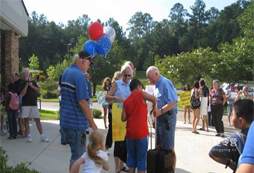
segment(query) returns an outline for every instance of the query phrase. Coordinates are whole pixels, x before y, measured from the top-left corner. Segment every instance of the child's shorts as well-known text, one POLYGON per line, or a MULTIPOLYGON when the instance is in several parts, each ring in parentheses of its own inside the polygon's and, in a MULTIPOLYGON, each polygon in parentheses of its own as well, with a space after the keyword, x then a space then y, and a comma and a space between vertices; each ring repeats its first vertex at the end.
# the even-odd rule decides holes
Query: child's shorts
POLYGON ((129 168, 133 168, 137 167, 138 171, 145 171, 146 169, 146 159, 147 155, 148 141, 147 137, 140 139, 127 139, 127 165, 129 168))

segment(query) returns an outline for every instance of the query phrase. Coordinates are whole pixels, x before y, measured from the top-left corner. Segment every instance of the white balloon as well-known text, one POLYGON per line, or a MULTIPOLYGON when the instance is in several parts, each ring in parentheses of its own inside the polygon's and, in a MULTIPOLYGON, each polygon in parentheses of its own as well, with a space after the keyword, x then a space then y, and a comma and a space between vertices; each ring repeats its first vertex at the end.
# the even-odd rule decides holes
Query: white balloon
POLYGON ((104 27, 104 34, 107 35, 107 36, 110 40, 112 45, 113 41, 114 42, 116 34, 114 29, 112 27, 108 26, 106 27, 104 27))

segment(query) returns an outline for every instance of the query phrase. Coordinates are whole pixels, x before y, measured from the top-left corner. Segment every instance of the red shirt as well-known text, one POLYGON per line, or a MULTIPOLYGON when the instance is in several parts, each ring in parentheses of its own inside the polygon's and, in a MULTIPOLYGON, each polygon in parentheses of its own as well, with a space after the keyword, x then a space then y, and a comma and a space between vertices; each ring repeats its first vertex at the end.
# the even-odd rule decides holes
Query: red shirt
POLYGON ((126 137, 129 139, 140 139, 144 138, 148 136, 147 114, 147 105, 143 102, 142 91, 138 92, 132 92, 130 96, 124 101, 124 107, 126 114, 127 118, 126 133, 126 137))

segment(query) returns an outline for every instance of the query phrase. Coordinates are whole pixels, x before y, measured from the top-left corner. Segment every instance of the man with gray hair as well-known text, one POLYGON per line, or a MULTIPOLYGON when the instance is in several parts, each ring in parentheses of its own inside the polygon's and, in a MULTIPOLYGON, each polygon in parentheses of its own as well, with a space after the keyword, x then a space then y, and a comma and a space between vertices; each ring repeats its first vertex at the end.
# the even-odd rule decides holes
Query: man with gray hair
MULTIPOLYGON (((166 149, 172 149, 174 153, 174 147, 175 131, 176 123, 177 105, 178 99, 176 91, 172 82, 168 79, 162 76, 159 71, 157 67, 153 66, 151 66, 147 69, 146 74, 147 78, 149 79, 150 83, 155 85, 155 88, 154 95, 157 99, 157 111, 156 109, 157 114, 156 127, 157 140, 157 144, 156 145, 166 149)), ((175 167, 175 163, 174 163, 174 169, 175 167)))
POLYGON ((39 113, 37 105, 37 93, 41 92, 40 91, 40 89, 36 83, 33 79, 29 78, 30 75, 28 67, 23 70, 23 80, 20 85, 21 95, 23 96, 22 99, 21 118, 24 118, 24 123, 26 131, 27 139, 28 142, 32 142, 32 138, 30 133, 29 118, 34 118, 34 120, 36 123, 37 128, 41 136, 41 138, 40 136, 41 142, 49 142, 49 140, 43 133, 42 127, 41 125, 39 113))
MULTIPOLYGON (((81 157, 85 150, 86 146, 85 141, 86 143, 86 131, 90 124, 93 130, 97 130, 97 127, 94 121, 89 108, 89 96, 87 88, 87 82, 85 74, 89 68, 91 63, 93 65, 93 57, 86 51, 82 51, 78 54, 74 55, 73 64, 63 72, 61 83, 61 93, 62 99, 61 97, 60 120, 60 125, 64 132, 66 138, 66 142, 68 142, 70 146, 71 150, 71 156, 69 168, 70 171, 75 161, 80 157, 81 157)), ((76 173, 80 172, 78 168, 75 172, 76 173)))

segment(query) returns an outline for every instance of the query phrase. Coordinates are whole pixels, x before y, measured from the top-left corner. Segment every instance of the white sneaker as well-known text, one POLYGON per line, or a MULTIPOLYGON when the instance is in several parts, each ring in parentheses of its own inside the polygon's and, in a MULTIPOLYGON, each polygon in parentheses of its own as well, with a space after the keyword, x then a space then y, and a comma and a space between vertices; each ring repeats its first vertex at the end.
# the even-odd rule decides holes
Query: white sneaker
POLYGON ((32 142, 32 138, 30 134, 27 138, 27 142, 32 142))
POLYGON ((42 137, 41 135, 41 140, 39 141, 44 142, 49 142, 49 140, 44 134, 42 137))
POLYGON ((4 129, 0 131, 0 135, 3 136, 5 136, 7 133, 4 129))

